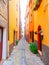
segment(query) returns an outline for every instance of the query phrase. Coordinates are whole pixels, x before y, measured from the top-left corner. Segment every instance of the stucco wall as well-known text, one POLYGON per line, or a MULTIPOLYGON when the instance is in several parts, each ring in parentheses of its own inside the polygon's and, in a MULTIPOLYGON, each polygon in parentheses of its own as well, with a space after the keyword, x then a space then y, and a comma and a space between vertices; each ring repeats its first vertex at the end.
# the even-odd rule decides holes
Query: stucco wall
POLYGON ((3 29, 3 41, 2 45, 3 43, 2 50, 2 59, 6 59, 6 58, 8 55, 8 13, 7 4, 8 4, 7 0, 5 0, 3 3, 3 0, 0 0, 0 27, 4 28, 3 29))
MULTIPOLYGON (((10 1, 9 2, 9 38, 10 44, 12 44, 14 40, 14 31, 17 31, 19 34, 19 30, 18 32, 19 26, 18 27, 19 24, 19 19, 18 21, 19 17, 19 11, 18 10, 19 6, 18 3, 19 5, 19 0, 14 0, 16 1, 12 0, 10 1)), ((18 37, 18 36, 17 35, 17 37, 18 37)))
MULTIPOLYGON (((43 43, 48 46, 49 46, 49 26, 48 13, 48 7, 47 3, 48 5, 48 0, 42 0, 41 4, 38 10, 36 11, 34 11, 34 31, 37 31, 38 25, 41 25, 44 35, 43 43)), ((37 35, 36 34, 34 38, 35 38, 36 41, 37 39, 37 35)))

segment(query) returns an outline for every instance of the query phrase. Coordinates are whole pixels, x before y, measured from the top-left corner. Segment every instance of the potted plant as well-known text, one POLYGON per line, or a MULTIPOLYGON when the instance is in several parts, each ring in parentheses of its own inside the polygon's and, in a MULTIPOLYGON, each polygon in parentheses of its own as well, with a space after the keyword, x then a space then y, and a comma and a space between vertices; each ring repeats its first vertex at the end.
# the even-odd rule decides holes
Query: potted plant
POLYGON ((16 46, 18 44, 18 40, 16 40, 16 46))
POLYGON ((38 49, 35 43, 34 42, 30 43, 30 44, 29 48, 32 53, 37 54, 38 53, 38 49))

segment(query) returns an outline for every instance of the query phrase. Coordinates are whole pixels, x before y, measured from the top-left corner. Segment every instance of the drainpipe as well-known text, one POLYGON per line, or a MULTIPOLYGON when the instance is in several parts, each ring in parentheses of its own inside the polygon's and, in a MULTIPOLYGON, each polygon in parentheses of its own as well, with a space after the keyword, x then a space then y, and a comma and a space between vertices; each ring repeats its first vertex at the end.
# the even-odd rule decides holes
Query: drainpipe
POLYGON ((8 28, 8 42, 7 47, 8 45, 7 49, 8 47, 7 51, 8 49, 7 53, 7 57, 9 57, 9 0, 7 0, 7 16, 8 28))
POLYGON ((8 4, 7 3, 7 8, 8 16, 7 14, 8 18, 8 41, 9 39, 9 0, 7 0, 8 4))

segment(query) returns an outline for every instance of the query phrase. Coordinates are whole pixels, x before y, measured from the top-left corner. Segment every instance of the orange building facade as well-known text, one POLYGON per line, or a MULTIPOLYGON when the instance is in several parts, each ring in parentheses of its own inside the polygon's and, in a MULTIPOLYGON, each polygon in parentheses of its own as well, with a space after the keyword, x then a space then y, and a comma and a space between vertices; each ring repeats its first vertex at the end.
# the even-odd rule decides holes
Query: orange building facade
POLYGON ((34 12, 32 12, 33 0, 30 0, 29 3, 29 9, 30 7, 29 14, 29 33, 30 37, 29 40, 30 42, 34 42, 34 12))
MULTIPOLYGON (((48 12, 49 14, 49 6, 48 2, 49 0, 42 0, 39 8, 35 11, 34 12, 34 27, 35 25, 34 30, 35 32, 37 30, 39 25, 41 26, 44 34, 43 44, 47 46, 49 46, 49 39, 48 41, 49 37, 49 33, 48 35, 49 31, 49 28, 48 30, 49 26, 49 17, 48 19, 49 15, 48 12), (46 45, 46 43, 47 43, 47 44, 46 45)), ((35 34, 34 39, 37 40, 37 36, 35 34)))
POLYGON ((26 40, 29 41, 29 3, 26 8, 26 19, 25 28, 25 32, 26 40))
MULTIPOLYGON (((28 31, 27 31, 27 29, 29 30, 29 42, 32 42, 36 40, 36 43, 38 47, 38 49, 40 48, 41 45, 41 50, 40 50, 42 52, 42 54, 45 54, 42 56, 42 60, 43 58, 46 58, 46 63, 47 63, 47 65, 49 65, 49 61, 48 61, 49 59, 47 57, 49 57, 49 0, 39 0, 38 4, 34 6, 35 2, 34 2, 35 0, 31 0, 29 1, 29 13, 28 16, 29 16, 29 19, 28 20, 26 20, 26 36, 28 31), (38 27, 40 26, 42 30, 42 33, 43 33, 43 39, 42 39, 42 42, 38 44, 39 38, 38 37, 40 37, 38 36, 38 29, 39 29, 38 27), (27 27, 27 22, 28 22, 28 20, 29 20, 29 23, 27 27), (29 26, 29 29, 28 29, 28 26, 29 26), (34 32, 36 32, 36 34, 34 32), (32 36, 32 35, 34 35, 32 36), (39 45, 39 44, 41 44, 39 45), (45 56, 44 56, 45 55, 45 56)), ((36 0, 37 2, 38 0, 36 0)), ((44 62, 45 62, 45 59, 44 62)), ((27 17, 26 18, 27 19, 27 17)), ((27 13, 27 12, 26 12, 27 13)))
POLYGON ((27 6, 26 11, 26 39, 30 42, 34 42, 34 32, 33 34, 34 28, 34 16, 32 12, 33 0, 30 0, 27 6))

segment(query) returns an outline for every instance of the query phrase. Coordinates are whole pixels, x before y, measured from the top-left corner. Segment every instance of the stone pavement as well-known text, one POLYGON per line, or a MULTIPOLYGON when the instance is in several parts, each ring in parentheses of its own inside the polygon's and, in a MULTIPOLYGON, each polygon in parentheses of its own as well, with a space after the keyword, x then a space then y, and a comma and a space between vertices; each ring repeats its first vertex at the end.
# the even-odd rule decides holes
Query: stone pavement
POLYGON ((13 51, 10 56, 3 64, 4 65, 44 65, 44 64, 40 59, 40 58, 36 56, 36 55, 31 53, 29 49, 29 45, 23 37, 19 42, 18 44, 13 51))

